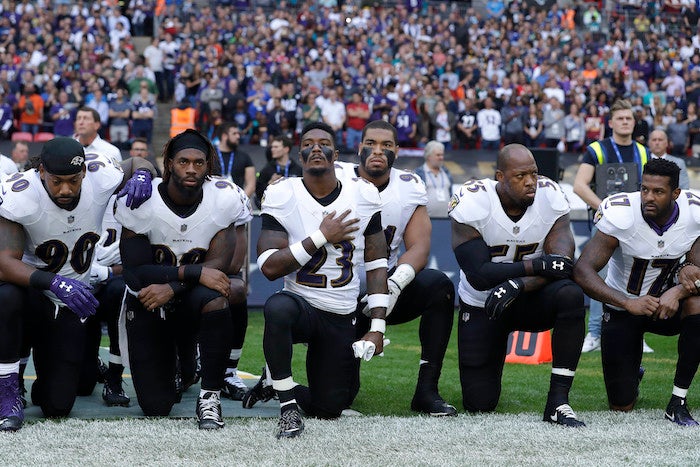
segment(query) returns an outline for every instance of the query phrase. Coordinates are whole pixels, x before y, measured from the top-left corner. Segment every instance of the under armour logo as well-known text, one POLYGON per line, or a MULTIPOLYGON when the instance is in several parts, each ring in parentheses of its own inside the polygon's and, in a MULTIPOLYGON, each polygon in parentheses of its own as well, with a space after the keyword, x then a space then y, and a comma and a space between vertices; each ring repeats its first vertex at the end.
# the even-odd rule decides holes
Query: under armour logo
POLYGON ((137 174, 139 175, 136 175, 136 179, 140 182, 146 182, 146 178, 145 175, 141 174, 137 174))
POLYGON ((64 281, 63 280, 59 286, 60 289, 65 289, 66 292, 70 293, 73 287, 73 285, 69 285, 64 281))
POLYGON ((76 156, 74 157, 73 157, 70 163, 72 165, 79 166, 83 164, 84 162, 84 158, 80 156, 76 156))
POLYGON ((503 287, 501 287, 496 291, 495 290, 494 295, 499 299, 503 297, 507 292, 503 287))
POLYGON ((555 270, 563 270, 564 268, 564 263, 563 261, 559 262, 555 261, 552 264, 552 268, 555 270))

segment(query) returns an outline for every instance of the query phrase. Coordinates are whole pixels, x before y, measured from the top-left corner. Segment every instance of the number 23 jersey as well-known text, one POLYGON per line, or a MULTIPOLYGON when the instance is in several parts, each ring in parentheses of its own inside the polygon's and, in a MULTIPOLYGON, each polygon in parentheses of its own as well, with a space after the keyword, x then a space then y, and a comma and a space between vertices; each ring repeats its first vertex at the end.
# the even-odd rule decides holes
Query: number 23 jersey
MULTIPOLYGON (((451 199, 449 216, 455 221, 472 227, 479 232, 490 250, 491 261, 495 263, 510 263, 540 256, 543 252, 543 243, 551 228, 560 217, 569 213, 569 203, 558 184, 540 175, 533 204, 528 207, 524 215, 515 222, 505 213, 496 190, 497 181, 489 179, 475 180, 465 183, 451 199)), ((460 271, 459 294, 461 300, 471 306, 483 307, 489 292, 476 290, 468 281, 463 271, 460 271)))
POLYGON ((682 191, 676 202, 679 209, 677 221, 660 236, 647 223, 642 215, 640 192, 620 193, 604 199, 595 216, 596 226, 600 232, 616 238, 622 255, 615 254, 611 257, 605 282, 610 287, 621 292, 630 298, 646 295, 660 296, 670 285, 676 265, 682 256, 689 251, 700 234, 700 198, 689 191, 682 191))
POLYGON ((357 231, 353 232, 351 240, 333 244, 327 243, 315 253, 309 261, 298 270, 285 276, 284 281, 284 289, 301 295, 313 306, 322 310, 339 314, 349 314, 355 311, 360 282, 357 265, 364 262, 363 234, 373 215, 381 210, 381 204, 376 187, 364 179, 343 179, 338 197, 325 207, 308 192, 300 177, 281 179, 267 187, 262 203, 262 213, 272 216, 287 232, 289 245, 301 241, 318 229, 324 217, 329 213, 335 211, 337 217, 348 209, 351 211, 345 219, 359 218, 357 231))

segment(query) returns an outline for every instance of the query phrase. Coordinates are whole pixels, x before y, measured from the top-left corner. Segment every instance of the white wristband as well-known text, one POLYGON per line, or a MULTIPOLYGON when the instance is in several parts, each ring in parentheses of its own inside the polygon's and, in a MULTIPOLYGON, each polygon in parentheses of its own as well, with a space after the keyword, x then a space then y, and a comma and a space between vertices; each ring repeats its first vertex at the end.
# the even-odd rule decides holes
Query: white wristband
POLYGON ((371 324, 369 332, 381 332, 379 333, 385 334, 386 328, 386 320, 382 319, 375 318, 371 320, 371 324))
POLYGON ((310 260, 312 256, 307 252, 303 246, 301 241, 289 245, 290 252, 293 256, 299 265, 303 266, 310 260))
POLYGON ((398 265, 393 274, 388 278, 391 280, 402 290, 415 278, 416 273, 412 266, 406 263, 398 265))
POLYGON ((379 307, 383 308, 387 308, 389 304, 389 294, 371 294, 367 296, 367 304, 369 309, 377 308, 379 307))
POLYGON ((375 260, 368 262, 365 263, 365 271, 371 271, 377 269, 383 268, 387 268, 388 267, 388 263, 386 258, 380 258, 375 260))
POLYGON ((258 256, 257 263, 259 270, 262 270, 263 268, 264 263, 268 260, 271 255, 280 250, 276 249, 269 249, 267 250, 266 250, 258 256))
POLYGON ((325 236, 321 231, 320 229, 311 234, 310 237, 317 249, 319 249, 324 246, 327 242, 327 240, 325 236))

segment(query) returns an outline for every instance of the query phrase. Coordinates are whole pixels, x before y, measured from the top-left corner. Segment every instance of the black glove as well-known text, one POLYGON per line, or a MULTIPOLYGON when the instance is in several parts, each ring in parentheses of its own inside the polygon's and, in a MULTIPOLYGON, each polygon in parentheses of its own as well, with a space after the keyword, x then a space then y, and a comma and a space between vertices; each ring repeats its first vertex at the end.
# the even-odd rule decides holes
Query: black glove
POLYGON ((485 302, 485 311, 489 319, 496 320, 500 318, 507 307, 511 305, 520 294, 524 288, 524 284, 522 280, 518 278, 514 278, 506 281, 493 288, 490 292, 485 302))
POLYGON ((572 259, 564 255, 552 254, 546 254, 532 260, 533 268, 535 275, 539 275, 549 279, 557 280, 562 279, 569 278, 572 274, 574 263, 572 259))

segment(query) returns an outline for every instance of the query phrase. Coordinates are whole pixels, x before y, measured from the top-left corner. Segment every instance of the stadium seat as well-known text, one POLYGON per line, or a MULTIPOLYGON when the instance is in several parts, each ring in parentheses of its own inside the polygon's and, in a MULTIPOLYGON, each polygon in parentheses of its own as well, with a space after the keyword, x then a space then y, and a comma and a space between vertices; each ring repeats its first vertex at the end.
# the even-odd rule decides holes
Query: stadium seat
POLYGON ((39 143, 48 141, 54 138, 55 137, 54 133, 50 132, 39 132, 34 135, 34 139, 32 140, 36 143, 39 143))
POLYGON ((11 141, 16 141, 33 142, 33 137, 32 133, 28 132, 14 132, 11 137, 11 141))

